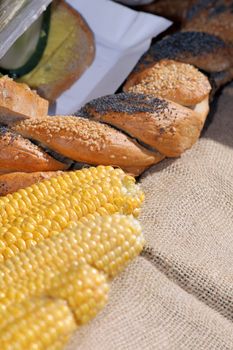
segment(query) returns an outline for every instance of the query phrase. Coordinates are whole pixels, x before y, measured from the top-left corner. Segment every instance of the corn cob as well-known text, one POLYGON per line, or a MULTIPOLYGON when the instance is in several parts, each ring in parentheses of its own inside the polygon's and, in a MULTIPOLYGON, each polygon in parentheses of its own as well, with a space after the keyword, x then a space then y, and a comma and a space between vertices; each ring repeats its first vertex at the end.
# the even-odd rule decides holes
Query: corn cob
POLYGON ((77 190, 85 185, 91 187, 93 183, 97 183, 105 181, 106 182, 112 181, 114 184, 114 178, 118 177, 123 181, 127 181, 123 179, 130 178, 129 187, 130 183, 134 184, 135 180, 130 177, 125 175, 121 169, 115 169, 110 166, 98 166, 80 170, 73 172, 66 172, 59 176, 41 182, 20 190, 12 194, 0 198, 0 222, 4 224, 15 219, 20 215, 21 216, 25 213, 31 213, 35 211, 35 208, 39 208, 48 203, 53 203, 63 194, 77 190))
MULTIPOLYGON (((78 325, 86 323, 96 315, 103 307, 106 304, 109 287, 105 275, 89 265, 82 265, 77 268, 73 266, 67 271, 65 270, 60 273, 57 271, 49 270, 47 269, 42 279, 38 275, 37 283, 35 283, 35 288, 32 287, 29 292, 24 285, 19 284, 19 288, 16 286, 10 286, 8 291, 9 291, 12 297, 17 295, 17 305, 23 301, 28 296, 38 297, 43 296, 66 300, 73 314, 78 325)), ((8 311, 8 304, 5 303, 0 314, 0 329, 6 320, 11 318, 11 314, 16 315, 14 307, 11 303, 8 311), (9 309, 11 313, 9 315, 9 309)), ((31 285, 36 280, 32 278, 30 281, 31 285)))
MULTIPOLYGON (((46 287, 43 291, 39 288, 32 294, 39 295, 43 292, 54 300, 65 300, 70 310, 75 317, 76 325, 84 324, 96 315, 97 312, 105 305, 107 298, 107 293, 109 288, 104 275, 86 264, 78 269, 74 268, 66 273, 57 275, 54 279, 48 280, 46 287)), ((31 314, 36 314, 39 307, 39 317, 41 317, 41 307, 45 307, 42 299, 35 299, 37 303, 31 302, 24 302, 20 304, 12 304, 7 307, 0 314, 0 342, 2 338, 8 344, 16 346, 12 338, 12 332, 9 331, 13 324, 13 330, 18 334, 18 329, 21 323, 27 321, 27 315, 31 318, 31 314)), ((35 340, 32 345, 30 342, 30 346, 36 344, 39 349, 46 349, 50 346, 55 349, 62 348, 62 346, 67 339, 57 339, 57 347, 51 342, 56 339, 52 339, 48 329, 39 329, 48 335, 42 334, 42 344, 37 334, 30 334, 30 338, 35 340)), ((29 345, 29 336, 26 327, 24 330, 26 345, 29 345)), ((50 320, 53 315, 53 310, 46 308, 46 311, 50 320)), ((53 334, 60 331, 55 322, 53 326, 53 334)), ((17 344, 20 350, 23 344, 17 344)), ((76 327, 72 324, 72 330, 76 327)), ((50 326, 47 322, 45 326, 50 326)), ((63 314, 63 317, 67 316, 63 314)), ((17 349, 15 347, 11 349, 17 349)))
POLYGON ((121 177, 123 176, 123 172, 119 169, 114 169, 109 166, 99 166, 72 172, 66 172, 59 176, 50 180, 46 180, 28 187, 27 189, 22 189, 12 194, 0 198, 0 222, 4 224, 15 219, 20 215, 21 216, 25 213, 30 213, 42 205, 46 205, 46 203, 54 202, 64 193, 73 191, 75 189, 77 190, 87 184, 91 187, 91 183, 95 183, 105 178, 107 182, 111 176, 113 173, 121 177))
POLYGON ((47 295, 56 298, 60 298, 66 300, 75 317, 76 323, 79 325, 87 323, 90 319, 94 318, 99 311, 106 305, 109 288, 105 275, 89 265, 85 265, 78 268, 71 268, 68 272, 57 275, 52 281, 52 287, 48 290, 47 295))
MULTIPOLYGON (((110 214, 117 212, 137 215, 144 196, 142 192, 136 184, 134 178, 126 175, 119 169, 115 170, 110 167, 90 168, 88 174, 86 168, 87 178, 92 179, 77 187, 78 180, 73 180, 73 184, 69 190, 64 186, 65 192, 50 198, 45 207, 44 198, 41 204, 33 206, 27 211, 12 221, 12 216, 0 229, 0 261, 3 261, 24 250, 36 244, 45 238, 57 234, 66 228, 70 226, 72 222, 77 222, 89 213, 93 213, 97 212, 103 215, 110 214)), ((20 190, 30 197, 31 190, 39 192, 41 185, 45 186, 46 184, 64 182, 64 178, 61 176, 30 187, 26 190, 20 190)), ((74 177, 78 172, 78 178, 83 176, 84 171, 80 171, 69 175, 65 175, 65 179, 74 177)), ((16 208, 16 214, 19 215, 20 211, 16 208)), ((10 201, 6 207, 10 206, 10 201)), ((14 204, 18 202, 15 199, 14 204)), ((20 193, 15 193, 16 196, 20 193)))
MULTIPOLYGON (((114 276, 124 268, 142 249, 144 241, 138 221, 131 216, 125 216, 118 214, 102 217, 96 214, 84 219, 85 223, 80 222, 79 226, 72 230, 68 230, 41 242, 37 246, 27 250, 9 259, 3 264, 0 265, 0 312, 5 310, 7 306, 13 302, 20 302, 29 296, 34 296, 48 293, 52 286, 59 273, 63 274, 67 277, 66 271, 70 269, 73 265, 80 266, 84 264, 88 264, 107 274, 110 277, 114 276)), ((80 323, 85 319, 85 314, 81 318, 80 323)), ((106 287, 103 287, 102 291, 106 291, 106 287)), ((57 295, 65 297, 62 293, 57 295)), ((67 282, 67 289, 70 284, 67 282)))
POLYGON ((42 299, 29 300, 19 305, 10 307, 5 314, 5 322, 0 327, 0 338, 1 350, 23 350, 27 349, 34 350, 45 350, 59 341, 60 347, 55 348, 58 350, 63 348, 68 337, 76 328, 76 324, 71 311, 64 300, 42 299), (64 336, 64 341, 61 341, 64 336))

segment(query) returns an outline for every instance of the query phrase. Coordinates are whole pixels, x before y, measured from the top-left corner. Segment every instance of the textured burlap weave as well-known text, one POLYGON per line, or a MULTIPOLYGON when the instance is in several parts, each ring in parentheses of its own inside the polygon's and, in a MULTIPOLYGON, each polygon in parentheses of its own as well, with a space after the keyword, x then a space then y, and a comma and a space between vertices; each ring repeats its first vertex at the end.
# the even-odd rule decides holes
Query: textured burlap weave
POLYGON ((109 304, 95 320, 78 331, 73 338, 68 348, 74 350, 147 350, 154 349, 158 350, 177 349, 220 350, 233 349, 233 86, 226 87, 219 101, 213 122, 206 133, 192 149, 176 160, 167 160, 156 166, 146 173, 141 180, 146 196, 146 201, 141 219, 144 228, 147 244, 142 256, 129 266, 127 270, 112 283, 110 299, 109 304))

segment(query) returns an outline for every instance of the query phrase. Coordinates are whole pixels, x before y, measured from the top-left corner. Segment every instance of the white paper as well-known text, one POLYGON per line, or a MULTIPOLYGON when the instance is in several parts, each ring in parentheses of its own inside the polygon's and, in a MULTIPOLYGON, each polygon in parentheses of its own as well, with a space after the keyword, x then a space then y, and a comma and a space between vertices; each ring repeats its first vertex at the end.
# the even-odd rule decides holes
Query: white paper
POLYGON ((171 22, 161 17, 131 10, 122 5, 113 2, 109 0, 68 0, 69 3, 82 14, 94 33, 96 46, 96 56, 94 61, 90 68, 73 85, 59 97, 56 103, 56 110, 52 113, 61 114, 70 114, 74 113, 83 105, 92 99, 109 94, 114 93, 126 78, 144 52, 149 48, 152 38, 168 28, 171 24, 171 22))

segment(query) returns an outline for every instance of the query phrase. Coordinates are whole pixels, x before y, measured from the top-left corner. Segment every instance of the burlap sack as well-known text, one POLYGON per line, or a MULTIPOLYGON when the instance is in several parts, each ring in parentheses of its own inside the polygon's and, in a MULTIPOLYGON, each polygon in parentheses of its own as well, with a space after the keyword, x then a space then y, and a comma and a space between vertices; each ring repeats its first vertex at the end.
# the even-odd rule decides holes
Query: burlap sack
POLYGON ((141 218, 147 242, 144 252, 127 270, 112 283, 109 304, 99 316, 87 326, 80 329, 73 338, 68 348, 70 350, 113 350, 154 349, 158 350, 177 349, 220 350, 233 349, 233 175, 233 84, 232 87, 226 87, 219 101, 218 108, 213 122, 206 133, 192 149, 176 160, 167 160, 151 169, 143 177, 141 182, 146 194, 146 201, 141 218))

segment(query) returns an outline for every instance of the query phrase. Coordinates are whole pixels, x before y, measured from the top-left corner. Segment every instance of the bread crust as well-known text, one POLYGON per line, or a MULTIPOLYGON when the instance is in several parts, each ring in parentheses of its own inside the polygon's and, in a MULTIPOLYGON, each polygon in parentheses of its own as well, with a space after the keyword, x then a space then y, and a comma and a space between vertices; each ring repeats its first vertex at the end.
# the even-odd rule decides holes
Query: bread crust
POLYGON ((199 117, 202 124, 202 125, 201 129, 203 127, 207 116, 209 112, 209 96, 206 97, 206 98, 199 103, 194 106, 193 110, 199 117))
POLYGON ((31 173, 17 172, 1 175, 0 176, 0 196, 4 196, 11 193, 15 192, 20 189, 22 189, 34 184, 62 174, 62 171, 56 171, 54 172, 35 172, 31 173))
POLYGON ((42 116, 46 116, 48 112, 48 101, 40 97, 36 92, 31 90, 26 84, 21 84, 17 83, 7 76, 3 76, 0 80, 0 123, 7 124, 10 122, 12 122, 29 118, 37 118, 42 116))
POLYGON ((125 94, 118 94, 118 100, 121 99, 121 103, 118 101, 118 107, 111 108, 110 96, 107 98, 100 98, 89 103, 82 109, 82 113, 95 120, 103 122, 114 126, 149 146, 152 147, 162 154, 168 157, 176 157, 192 146, 196 141, 200 134, 206 115, 200 111, 197 113, 193 110, 175 103, 171 101, 147 95, 139 94, 127 93, 125 94), (128 111, 126 102, 132 106, 136 106, 132 114, 128 111), (149 105, 145 106, 147 99, 152 108, 150 109, 149 105), (139 106, 141 99, 141 108, 139 106), (124 109, 121 108, 124 104, 124 109))
POLYGON ((12 129, 16 131, 26 138, 30 138, 38 141, 42 144, 58 153, 75 161, 95 165, 99 164, 106 165, 118 166, 123 169, 127 167, 131 164, 136 168, 147 167, 160 161, 164 156, 156 152, 152 152, 141 146, 134 140, 117 130, 109 126, 79 117, 69 116, 57 116, 53 117, 46 117, 35 120, 26 120, 12 125, 12 129))
POLYGON ((51 157, 41 149, 28 140, 6 128, 0 127, 0 171, 5 173, 17 171, 29 172, 42 171, 51 171, 62 170, 66 168, 64 164, 59 162, 51 157))
POLYGON ((161 60, 150 67, 140 72, 133 73, 127 81, 123 88, 125 92, 143 93, 152 95, 170 100, 185 106, 192 106, 204 100, 209 94, 211 90, 211 87, 207 77, 196 69, 195 67, 188 64, 172 60, 161 60))

